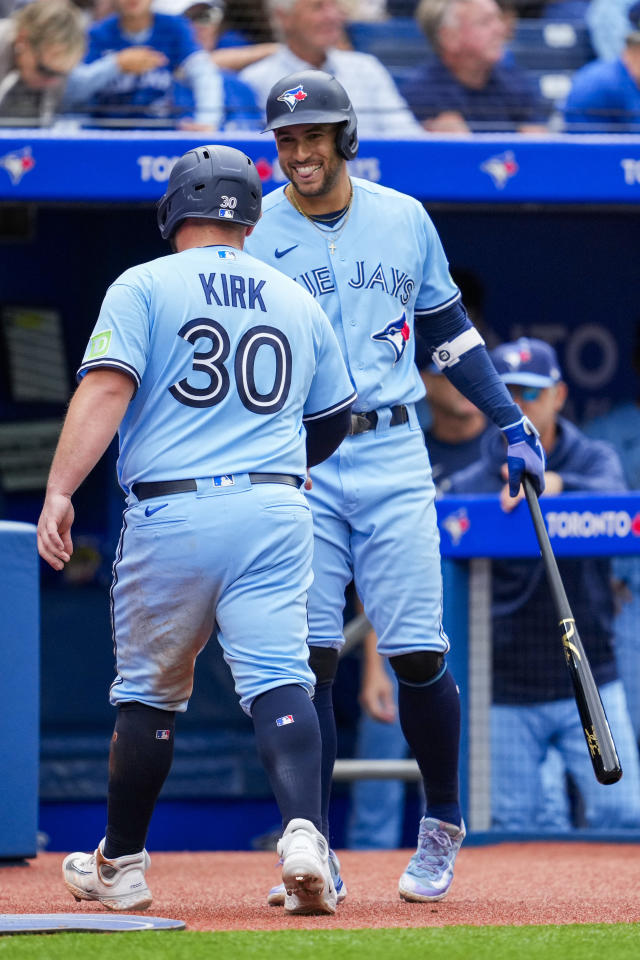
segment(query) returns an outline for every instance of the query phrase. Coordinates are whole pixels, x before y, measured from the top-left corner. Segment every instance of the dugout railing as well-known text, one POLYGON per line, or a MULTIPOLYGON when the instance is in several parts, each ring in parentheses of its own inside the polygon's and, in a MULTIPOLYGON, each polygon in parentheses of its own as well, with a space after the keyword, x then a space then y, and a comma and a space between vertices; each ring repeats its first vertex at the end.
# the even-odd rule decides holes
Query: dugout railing
MULTIPOLYGON (((524 501, 509 515, 501 510, 496 496, 449 496, 437 501, 444 585, 444 625, 453 645, 447 659, 460 687, 462 720, 460 785, 464 816, 470 834, 493 834, 491 818, 491 756, 489 732, 492 697, 492 666, 491 561, 495 558, 539 557, 539 549, 528 508, 524 501)), ((633 556, 640 554, 640 493, 632 492, 622 495, 598 496, 583 493, 541 498, 540 504, 554 552, 558 558, 633 556)), ((336 762, 334 779, 341 782, 362 779, 399 779, 409 782, 421 779, 415 760, 374 760, 343 758, 336 762)), ((345 629, 347 650, 362 640, 370 624, 362 614, 350 622, 345 629)), ((577 836, 603 834, 610 839, 638 839, 640 831, 576 828, 577 836)), ((539 832, 533 828, 530 835, 538 836, 539 832)))

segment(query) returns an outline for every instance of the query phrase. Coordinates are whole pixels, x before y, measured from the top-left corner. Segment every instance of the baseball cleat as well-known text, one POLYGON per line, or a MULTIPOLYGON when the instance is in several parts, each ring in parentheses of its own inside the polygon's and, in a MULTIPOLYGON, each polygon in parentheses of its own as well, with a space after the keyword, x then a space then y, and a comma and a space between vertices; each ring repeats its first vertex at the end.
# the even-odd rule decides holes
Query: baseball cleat
POLYGON ((150 858, 146 850, 132 855, 118 857, 110 860, 103 856, 104 838, 92 855, 79 852, 70 854, 63 860, 62 871, 65 885, 77 901, 85 900, 98 901, 111 910, 145 910, 152 904, 152 896, 145 879, 145 872, 150 865, 150 858))
MULTIPOLYGON (((347 890, 346 885, 342 879, 340 873, 340 863, 335 852, 330 849, 328 862, 331 875, 335 887, 337 898, 337 904, 343 902, 347 895, 347 890)), ((285 898, 285 888, 283 882, 270 889, 267 899, 268 905, 277 907, 284 906, 285 898)))
POLYGON ((324 837, 308 820, 297 818, 289 823, 282 837, 278 842, 277 851, 282 860, 282 880, 284 888, 284 913, 302 915, 333 914, 336 908, 337 896, 328 861, 328 845, 324 837))
POLYGON ((464 821, 460 827, 431 818, 423 818, 420 823, 417 849, 400 879, 398 887, 400 898, 409 901, 434 901, 444 899, 452 883, 455 859, 466 834, 464 821))

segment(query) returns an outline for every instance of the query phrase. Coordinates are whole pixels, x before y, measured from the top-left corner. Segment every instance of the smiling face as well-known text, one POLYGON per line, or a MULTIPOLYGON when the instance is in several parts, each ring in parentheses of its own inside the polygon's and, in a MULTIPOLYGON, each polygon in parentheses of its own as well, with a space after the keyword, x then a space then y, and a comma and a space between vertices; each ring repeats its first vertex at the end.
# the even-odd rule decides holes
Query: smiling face
POLYGON ((336 124, 297 124, 276 129, 275 134, 280 165, 283 172, 291 182, 297 193, 306 198, 325 197, 332 200, 333 194, 337 196, 343 183, 348 186, 348 177, 345 160, 338 154, 336 146, 336 124))

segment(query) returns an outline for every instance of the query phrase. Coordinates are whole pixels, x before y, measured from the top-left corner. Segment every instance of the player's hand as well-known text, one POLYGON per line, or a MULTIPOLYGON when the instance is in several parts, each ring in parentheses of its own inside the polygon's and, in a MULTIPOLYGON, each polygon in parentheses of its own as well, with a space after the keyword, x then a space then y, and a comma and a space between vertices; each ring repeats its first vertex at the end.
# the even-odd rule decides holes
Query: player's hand
POLYGON ((160 67, 167 65, 168 59, 165 54, 150 47, 142 46, 132 46, 119 51, 116 55, 116 59, 119 69, 123 72, 139 75, 160 67))
POLYGON ((545 489, 545 454, 539 439, 539 433, 529 418, 523 415, 520 420, 503 428, 503 432, 508 442, 507 455, 507 462, 510 494, 512 498, 518 495, 525 471, 529 476, 539 497, 545 489))
MULTIPOLYGON (((525 497, 524 488, 520 487, 515 497, 511 497, 509 483, 508 465, 504 464, 502 468, 502 475, 504 480, 507 481, 500 494, 500 504, 502 509, 507 513, 512 511, 525 497)), ((546 471, 544 475, 544 495, 554 496, 562 493, 564 487, 562 477, 554 471, 546 471)))
POLYGON ((46 497, 38 523, 37 532, 37 542, 39 555, 55 570, 61 570, 70 559, 73 552, 73 545, 70 531, 74 518, 74 510, 70 498, 60 493, 48 493, 46 497))
POLYGON ((364 674, 359 699, 360 703, 364 711, 372 718, 387 723, 393 723, 396 717, 395 691, 392 683, 385 671, 382 658, 377 655, 375 659, 369 657, 364 674))
POLYGON ((313 483, 312 479, 310 475, 310 472, 307 468, 307 475, 306 479, 304 483, 304 490, 310 491, 313 487, 313 483))

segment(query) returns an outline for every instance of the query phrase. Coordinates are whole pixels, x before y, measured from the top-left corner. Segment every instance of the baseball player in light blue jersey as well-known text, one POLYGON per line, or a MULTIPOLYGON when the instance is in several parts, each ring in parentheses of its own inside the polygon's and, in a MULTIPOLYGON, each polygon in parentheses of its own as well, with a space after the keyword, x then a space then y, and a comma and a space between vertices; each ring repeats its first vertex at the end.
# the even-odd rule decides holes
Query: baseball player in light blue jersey
POLYGON ((282 814, 284 832, 279 844, 288 913, 333 913, 337 895, 328 862, 328 845, 320 832, 321 738, 313 702, 314 676, 308 665, 306 595, 312 579, 312 519, 301 488, 307 468, 333 452, 346 434, 355 395, 332 328, 317 302, 290 279, 243 252, 244 240, 260 216, 261 184, 252 161, 238 150, 224 146, 204 146, 187 152, 175 166, 157 211, 160 231, 175 253, 125 271, 109 288, 78 374, 80 383, 70 405, 51 470, 38 530, 39 551, 54 569, 61 569, 71 556, 72 495, 120 429, 119 481, 127 496, 111 591, 117 674, 109 695, 118 712, 110 753, 107 833, 93 854, 71 853, 63 862, 63 880, 76 899, 96 900, 112 910, 146 909, 152 900, 144 875, 150 862, 144 846, 152 812, 172 762, 175 714, 185 710, 192 690, 194 662, 215 628, 244 710, 252 717, 260 753, 282 814))
MULTIPOLYGON (((399 680, 399 714, 403 732, 423 774, 428 809, 419 827, 418 849, 399 881, 400 897, 421 902, 444 898, 452 880, 455 857, 465 835, 458 790, 460 708, 457 687, 444 659, 450 645, 442 624, 440 555, 433 486, 423 436, 413 405, 425 392, 413 359, 416 330, 424 337, 433 360, 460 390, 505 431, 512 495, 517 493, 524 471, 530 472, 539 493, 544 485, 544 456, 535 429, 513 401, 494 369, 480 336, 467 317, 435 228, 420 203, 401 193, 349 176, 347 162, 355 157, 358 147, 356 116, 345 90, 331 75, 315 70, 288 75, 270 89, 266 129, 275 131, 280 165, 290 183, 266 197, 262 219, 248 243, 249 252, 282 270, 313 295, 329 316, 358 394, 349 434, 334 454, 311 472, 313 487, 308 494, 314 518, 314 582, 309 595, 310 664, 317 678, 315 699, 323 740, 323 830, 328 840, 328 806, 336 743, 331 690, 342 642, 344 589, 352 577, 378 639, 378 651, 389 658, 399 680)), ((330 859, 340 900, 346 892, 334 856, 330 859)), ((284 902, 284 888, 275 887, 267 899, 274 905, 284 902)))

